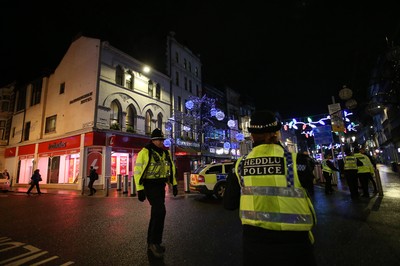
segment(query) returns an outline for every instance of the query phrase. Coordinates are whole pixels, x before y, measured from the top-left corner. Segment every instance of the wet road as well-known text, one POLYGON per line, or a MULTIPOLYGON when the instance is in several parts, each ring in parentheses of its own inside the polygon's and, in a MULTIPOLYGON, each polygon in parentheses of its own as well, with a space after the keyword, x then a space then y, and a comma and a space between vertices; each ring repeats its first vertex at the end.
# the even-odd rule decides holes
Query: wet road
MULTIPOLYGON (((148 204, 139 202, 136 197, 131 197, 112 191, 109 197, 103 197, 100 192, 96 197, 81 196, 80 193, 50 190, 41 195, 28 196, 15 188, 14 192, 0 193, 0 265, 32 265, 40 261, 47 262, 41 265, 189 265, 241 265, 241 228, 237 211, 228 211, 223 208, 221 202, 215 199, 209 199, 200 194, 180 192, 179 196, 174 198, 168 193, 167 202, 167 214, 165 227, 164 240, 167 250, 164 260, 155 259, 146 252, 146 234, 150 208, 148 204)), ((383 191, 383 197, 375 196, 369 199, 351 200, 345 184, 338 179, 337 191, 332 195, 324 195, 323 184, 316 185, 316 193, 313 200, 317 214, 318 224, 313 230, 316 241, 315 250, 318 265, 397 265, 400 260, 400 177, 385 166, 380 166, 383 191)))

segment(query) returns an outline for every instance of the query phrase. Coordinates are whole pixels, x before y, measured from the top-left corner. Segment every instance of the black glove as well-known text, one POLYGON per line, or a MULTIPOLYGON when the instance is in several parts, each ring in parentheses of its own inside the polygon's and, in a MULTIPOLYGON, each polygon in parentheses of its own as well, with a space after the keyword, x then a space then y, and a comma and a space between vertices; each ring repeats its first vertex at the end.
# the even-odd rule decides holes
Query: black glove
POLYGON ((178 190, 177 185, 174 185, 173 188, 173 196, 176 197, 178 193, 178 190))
POLYGON ((138 196, 139 201, 144 202, 146 198, 146 196, 144 190, 139 190, 138 192, 137 190, 138 196))

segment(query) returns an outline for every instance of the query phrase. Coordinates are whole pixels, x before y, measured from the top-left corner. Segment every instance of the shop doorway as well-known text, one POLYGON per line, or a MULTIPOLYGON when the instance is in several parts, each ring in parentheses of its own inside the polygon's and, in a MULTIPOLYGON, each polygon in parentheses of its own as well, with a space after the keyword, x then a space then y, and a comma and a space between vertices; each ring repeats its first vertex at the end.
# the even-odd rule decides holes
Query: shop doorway
POLYGON ((60 160, 60 156, 55 156, 53 157, 49 157, 48 164, 48 174, 49 180, 48 178, 48 183, 52 184, 56 184, 59 183, 59 174, 60 160))

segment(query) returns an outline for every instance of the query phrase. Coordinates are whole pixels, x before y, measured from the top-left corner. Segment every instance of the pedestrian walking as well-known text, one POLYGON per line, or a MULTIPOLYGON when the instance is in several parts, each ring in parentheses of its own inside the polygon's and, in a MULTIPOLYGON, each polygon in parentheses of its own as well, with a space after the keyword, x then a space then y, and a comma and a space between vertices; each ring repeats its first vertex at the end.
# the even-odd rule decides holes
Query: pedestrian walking
POLYGON ((88 187, 90 189, 90 193, 89 196, 90 196, 94 195, 97 191, 94 187, 94 183, 97 179, 98 181, 98 174, 96 170, 93 166, 90 166, 89 180, 88 187))
POLYGON ((38 169, 36 169, 33 174, 31 178, 30 185, 30 186, 27 192, 26 192, 29 196, 30 194, 30 193, 34 186, 35 187, 36 187, 37 192, 40 196, 42 194, 40 190, 39 182, 42 181, 41 175, 40 174, 40 170, 38 169))
POLYGON ((166 184, 172 186, 173 196, 177 196, 178 192, 176 176, 176 168, 172 160, 170 151, 165 149, 164 144, 165 137, 162 131, 158 128, 152 131, 150 143, 145 146, 138 154, 135 164, 134 171, 135 184, 137 189, 138 198, 142 203, 147 199, 151 206, 150 218, 147 235, 147 245, 148 251, 158 258, 162 258, 165 251, 165 247, 162 243, 163 237, 164 223, 166 214, 165 199, 165 190, 166 184))
POLYGON ((242 156, 236 161, 234 171, 228 175, 227 184, 223 199, 223 206, 229 210, 235 210, 239 208, 239 213, 242 225, 243 265, 295 265, 300 262, 305 265, 316 265, 313 248, 314 238, 311 230, 316 223, 316 217, 313 205, 305 190, 302 186, 296 171, 297 153, 288 152, 280 143, 280 136, 281 123, 271 111, 256 111, 251 117, 250 124, 248 128, 253 142, 253 148, 247 156, 242 156))
POLYGON ((332 194, 334 191, 334 189, 332 187, 332 181, 334 172, 339 172, 339 169, 335 167, 335 166, 332 160, 333 157, 330 150, 325 154, 325 158, 322 161, 322 171, 325 181, 325 194, 328 195, 332 194))
POLYGON ((313 172, 315 167, 315 163, 314 159, 310 157, 309 153, 306 151, 297 154, 297 171, 300 181, 302 185, 307 191, 310 196, 314 196, 314 181, 315 177, 313 172))
POLYGON ((363 192, 361 196, 366 198, 370 198, 369 191, 369 186, 368 184, 370 179, 373 179, 375 175, 375 170, 368 156, 360 152, 360 149, 357 145, 354 149, 354 155, 361 163, 362 164, 358 164, 357 170, 358 169, 357 175, 363 192))

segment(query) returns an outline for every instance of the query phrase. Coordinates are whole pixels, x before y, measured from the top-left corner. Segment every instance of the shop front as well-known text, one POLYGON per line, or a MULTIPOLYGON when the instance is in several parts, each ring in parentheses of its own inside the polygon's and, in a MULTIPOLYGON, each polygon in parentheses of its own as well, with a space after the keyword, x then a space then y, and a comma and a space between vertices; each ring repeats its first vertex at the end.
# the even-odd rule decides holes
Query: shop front
POLYGON ((103 188, 107 177, 112 184, 117 182, 118 175, 132 177, 134 164, 137 153, 149 142, 149 138, 141 136, 133 136, 122 133, 98 132, 89 132, 83 134, 37 143, 7 148, 5 152, 6 162, 8 169, 14 173, 15 178, 14 182, 15 186, 27 186, 34 170, 39 168, 43 180, 40 185, 44 188, 60 188, 81 190, 85 184, 85 179, 89 174, 90 165, 98 171, 99 179, 95 184, 103 188))

